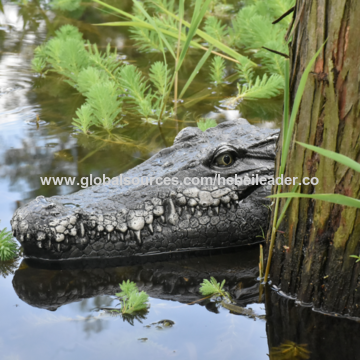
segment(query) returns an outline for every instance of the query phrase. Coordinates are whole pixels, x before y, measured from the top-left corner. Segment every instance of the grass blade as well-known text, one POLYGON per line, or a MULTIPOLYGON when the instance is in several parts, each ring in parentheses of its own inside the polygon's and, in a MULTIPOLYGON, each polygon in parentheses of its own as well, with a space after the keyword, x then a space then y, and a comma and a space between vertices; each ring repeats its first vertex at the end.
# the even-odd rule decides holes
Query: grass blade
POLYGON ((356 208, 360 208, 360 200, 354 198, 339 194, 310 194, 288 193, 280 193, 282 194, 277 194, 269 196, 269 198, 307 198, 329 202, 345 206, 355 207, 356 208))
POLYGON ((283 126, 282 133, 283 131, 282 138, 282 148, 284 148, 284 144, 286 137, 287 139, 287 134, 289 122, 289 108, 290 90, 290 86, 289 71, 290 73, 289 66, 289 60, 285 60, 285 71, 284 76, 285 74, 284 95, 284 109, 283 122, 283 126))
MULTIPOLYGON (((200 10, 200 4, 202 0, 197 0, 195 6, 195 8, 192 19, 187 36, 186 40, 183 46, 179 59, 176 69, 177 72, 180 68, 184 60, 192 39, 198 29, 199 26, 204 16, 211 1, 212 0, 206 0, 204 4, 200 10)), ((181 19, 177 20, 181 23, 183 22, 183 19, 181 19)))
MULTIPOLYGON (((157 26, 153 19, 152 18, 147 12, 139 1, 135 0, 133 2, 136 7, 140 10, 152 26, 153 26, 159 37, 166 46, 173 57, 176 60, 176 56, 173 49, 162 32, 157 26)), ((164 55, 165 61, 166 62, 165 52, 163 48, 162 44, 160 41, 161 45, 162 51, 164 55)))
MULTIPOLYGON (((174 115, 176 118, 177 114, 177 110, 178 92, 178 71, 176 71, 177 67, 179 61, 181 44, 182 27, 182 23, 180 20, 178 27, 178 35, 177 50, 175 62, 175 74, 174 95, 174 115)), ((181 20, 183 19, 184 11, 184 0, 180 0, 179 7, 179 16, 181 20)), ((176 132, 178 132, 178 128, 179 126, 178 122, 176 122, 176 132)))
MULTIPOLYGON (((257 67, 257 64, 253 62, 246 57, 238 53, 234 50, 199 29, 197 29, 195 33, 202 38, 215 47, 216 47, 226 54, 232 57, 241 63, 245 64, 249 62, 250 62, 252 66, 257 67)), ((178 21, 180 21, 179 17, 176 15, 172 13, 162 6, 160 4, 153 2, 158 7, 165 13, 171 17, 172 17, 178 21)), ((189 27, 191 26, 189 22, 188 22, 184 20, 182 22, 185 26, 189 27)), ((100 0, 95 0, 98 1, 100 0)))
POLYGON ((210 55, 212 51, 212 45, 202 57, 198 63, 187 81, 182 90, 180 94, 179 98, 182 98, 188 88, 200 70, 210 55))
MULTIPOLYGON (((281 212, 279 217, 278 218, 275 229, 277 230, 279 227, 282 221, 289 206, 292 199, 293 198, 289 197, 286 202, 281 212)), ((292 189, 291 193, 296 193, 297 190, 299 186, 299 184, 296 184, 292 189)))
POLYGON ((284 174, 285 165, 289 150, 295 122, 300 105, 305 88, 308 76, 316 59, 317 58, 326 42, 326 40, 324 43, 312 58, 306 68, 301 78, 296 94, 294 101, 291 115, 288 128, 286 132, 286 136, 284 140, 284 144, 282 149, 280 170, 279 175, 284 174))
POLYGON ((319 147, 307 144, 301 142, 297 142, 297 143, 306 148, 313 151, 318 153, 324 156, 340 163, 358 172, 360 172, 360 164, 357 162, 344 155, 325 149, 323 149, 319 147))

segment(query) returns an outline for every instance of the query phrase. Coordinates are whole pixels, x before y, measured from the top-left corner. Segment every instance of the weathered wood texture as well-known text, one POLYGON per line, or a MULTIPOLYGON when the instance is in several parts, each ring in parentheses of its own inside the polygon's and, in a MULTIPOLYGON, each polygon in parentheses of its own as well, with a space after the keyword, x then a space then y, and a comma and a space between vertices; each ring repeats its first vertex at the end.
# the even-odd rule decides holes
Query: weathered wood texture
MULTIPOLYGON (((326 39, 328 40, 316 62, 313 71, 308 80, 295 126, 291 148, 287 161, 286 176, 309 177, 316 177, 320 180, 317 186, 301 186, 302 193, 338 193, 359 198, 360 182, 360 174, 355 172, 340 164, 305 149, 293 141, 299 141, 341 153, 360 162, 360 109, 359 105, 360 81, 360 0, 298 0, 296 6, 296 15, 299 19, 290 48, 291 73, 290 77, 291 101, 293 101, 302 74, 307 64, 326 39)), ((360 316, 360 262, 355 264, 355 259, 348 257, 353 254, 358 255, 360 242, 360 213, 355 209, 320 201, 293 199, 283 222, 277 235, 270 274, 272 283, 286 293, 296 295, 299 300, 305 303, 313 303, 315 307, 331 312, 360 316)), ((291 186, 284 186, 284 192, 291 191, 291 186)), ((279 205, 284 206, 285 199, 279 205)))

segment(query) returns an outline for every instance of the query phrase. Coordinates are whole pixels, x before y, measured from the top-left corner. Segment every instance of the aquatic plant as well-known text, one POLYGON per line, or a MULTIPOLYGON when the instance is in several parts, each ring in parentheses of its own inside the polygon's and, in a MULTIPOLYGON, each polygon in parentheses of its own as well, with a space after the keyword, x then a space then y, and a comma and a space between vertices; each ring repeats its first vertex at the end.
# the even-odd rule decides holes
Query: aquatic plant
POLYGON ((288 340, 278 346, 278 347, 271 347, 269 356, 271 360, 302 360, 309 359, 311 354, 308 348, 308 344, 297 344, 294 342, 288 340))
POLYGON ((214 81, 215 85, 217 85, 222 83, 225 77, 226 65, 225 61, 222 57, 218 56, 215 56, 212 60, 211 66, 210 69, 210 77, 213 83, 214 81))
MULTIPOLYGON (((264 78, 247 78, 248 85, 238 87, 238 94, 233 101, 246 98, 253 99, 269 98, 278 95, 283 87, 283 81, 272 75, 284 76, 284 63, 286 55, 286 44, 284 37, 290 20, 286 17, 273 26, 272 22, 294 5, 295 0, 279 0, 273 3, 254 1, 249 1, 236 15, 232 17, 229 25, 214 16, 207 16, 203 26, 203 30, 200 30, 198 21, 186 22, 183 17, 184 10, 181 0, 177 9, 174 2, 165 2, 161 0, 148 1, 141 6, 134 0, 135 16, 106 4, 99 0, 94 1, 121 15, 132 21, 115 22, 102 24, 104 26, 130 26, 132 35, 140 51, 147 52, 159 52, 168 51, 175 57, 175 47, 182 43, 187 47, 189 43, 195 48, 202 49, 216 55, 212 62, 211 80, 220 84, 225 66, 218 58, 222 57, 238 64, 237 70, 240 78, 248 66, 257 67, 249 58, 253 57, 260 60, 262 67, 267 73, 264 78), (246 52, 247 56, 241 55, 232 49, 234 47, 246 52), (187 37, 184 25, 189 28, 189 33, 193 34, 194 38, 187 37), (152 17, 144 16, 150 7, 153 12, 152 17), (209 44, 209 49, 199 44, 203 40, 209 44), (216 52, 214 48, 221 50, 224 54, 216 52), (166 46, 162 47, 162 38, 166 46)), ((194 14, 216 2, 207 1, 202 7, 203 0, 195 0, 194 5, 194 14)), ((202 16, 208 14, 204 11, 202 16)))
POLYGON ((18 252, 18 247, 16 242, 13 238, 12 233, 5 228, 4 229, 0 231, 0 261, 6 261, 14 259, 17 256, 18 252))
POLYGON ((224 290, 223 288, 225 284, 225 280, 224 280, 220 283, 218 283, 214 277, 210 277, 210 281, 206 279, 204 279, 200 286, 199 290, 202 295, 206 296, 217 297, 221 297, 231 302, 231 297, 229 293, 225 291, 224 290))
MULTIPOLYGON (((72 86, 86 98, 86 103, 76 113, 77 117, 73 119, 74 127, 85 134, 91 133, 93 128, 102 128, 110 132, 115 128, 125 125, 121 117, 128 112, 137 114, 145 121, 153 123, 176 115, 178 98, 183 98, 188 88, 208 59, 211 59, 210 79, 217 85, 222 83, 225 78, 227 64, 237 64, 229 70, 235 72, 240 81, 237 94, 223 102, 223 106, 235 107, 240 101, 269 98, 277 95, 282 91, 283 81, 282 64, 284 60, 281 56, 263 49, 262 46, 272 47, 281 52, 285 46, 282 38, 289 20, 284 19, 275 27, 270 23, 294 0, 278 0, 276 5, 266 5, 251 1, 229 20, 230 27, 208 11, 220 5, 218 1, 204 0, 193 0, 191 22, 185 20, 189 11, 185 12, 184 0, 178 2, 157 0, 141 2, 134 0, 133 15, 99 0, 95 0, 100 6, 127 20, 117 22, 98 24, 102 26, 129 26, 139 51, 148 52, 159 51, 163 56, 163 61, 157 61, 151 65, 149 74, 144 74, 136 66, 123 63, 118 57, 116 52, 108 45, 105 52, 100 52, 96 45, 82 39, 82 35, 74 26, 66 25, 56 31, 55 37, 36 49, 32 65, 34 71, 45 74, 50 71, 58 73, 72 86), (178 74, 191 47, 205 51, 201 59, 197 63, 180 92, 178 74), (253 21, 246 23, 255 28, 245 32, 242 21, 249 14, 256 14, 253 21), (253 75, 257 65, 251 58, 260 59, 262 67, 262 74, 253 75), (245 52, 246 56, 235 51, 232 47, 245 52), (256 29, 260 24, 266 35, 256 29), (206 41, 208 48, 200 44, 206 41), (174 61, 174 69, 170 65, 170 61, 174 61), (173 102, 169 100, 173 91, 173 102), (241 36, 236 35, 237 31, 241 32, 241 36), (168 59, 167 52, 172 58, 168 59)), ((78 4, 64 0, 54 2, 54 6, 71 12, 78 4)))
POLYGON ((14 258, 16 259, 13 259, 5 261, 0 261, 0 275, 4 278, 5 278, 10 275, 14 275, 19 266, 19 258, 14 258))
POLYGON ((116 296, 120 299, 121 309, 119 310, 112 310, 118 312, 122 314, 126 314, 131 315, 137 312, 146 310, 149 306, 148 301, 148 295, 143 291, 139 292, 138 288, 134 282, 128 280, 122 282, 124 283, 119 284, 121 291, 120 293, 116 293, 116 296))
POLYGON ((203 131, 205 131, 210 128, 218 126, 217 125, 217 123, 215 119, 207 119, 201 118, 197 123, 198 128, 203 131))

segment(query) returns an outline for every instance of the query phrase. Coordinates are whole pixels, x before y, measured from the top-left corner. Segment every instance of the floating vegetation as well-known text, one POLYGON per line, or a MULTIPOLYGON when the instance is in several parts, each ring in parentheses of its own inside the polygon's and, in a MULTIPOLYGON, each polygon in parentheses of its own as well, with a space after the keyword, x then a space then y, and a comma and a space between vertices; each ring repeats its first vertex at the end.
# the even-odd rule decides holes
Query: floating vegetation
POLYGON ((128 280, 125 282, 124 280, 120 286, 121 292, 115 295, 120 299, 121 307, 119 311, 123 314, 132 314, 136 312, 147 310, 149 306, 148 301, 148 295, 143 291, 139 292, 138 288, 134 282, 128 280))
POLYGON ((230 302, 232 301, 230 294, 223 289, 223 288, 225 284, 225 280, 222 281, 222 283, 218 283, 214 277, 210 277, 210 281, 206 279, 204 279, 201 285, 199 290, 202 295, 212 297, 221 297, 230 302))
POLYGON ((120 293, 116 293, 117 298, 120 300, 120 308, 100 308, 97 310, 104 310, 106 314, 115 317, 121 316, 123 320, 128 322, 132 325, 134 325, 135 319, 141 323, 146 317, 150 305, 148 304, 149 299, 148 295, 143 291, 139 292, 139 291, 135 283, 129 280, 121 282, 123 283, 119 284, 121 291, 120 293))
MULTIPOLYGON (((11 231, 7 231, 6 227, 4 229, 0 231, 0 262, 7 261, 14 259, 18 254, 18 246, 16 242, 13 238, 11 231)), ((9 270, 11 267, 10 265, 9 270)))

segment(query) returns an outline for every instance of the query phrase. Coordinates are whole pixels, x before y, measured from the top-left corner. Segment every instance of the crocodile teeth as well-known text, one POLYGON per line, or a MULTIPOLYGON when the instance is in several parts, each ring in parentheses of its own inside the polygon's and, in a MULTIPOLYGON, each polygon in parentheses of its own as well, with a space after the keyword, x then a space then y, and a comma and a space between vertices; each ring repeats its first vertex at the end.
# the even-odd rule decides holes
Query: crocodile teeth
POLYGON ((24 242, 24 235, 22 235, 24 234, 20 235, 20 242, 24 242))
POLYGON ((65 238, 64 234, 56 234, 56 242, 62 242, 65 238))
POLYGON ((136 230, 138 231, 134 231, 135 236, 138 243, 140 246, 142 243, 141 238, 141 234, 140 230, 136 230))
POLYGON ((190 209, 191 214, 193 215, 195 213, 195 209, 196 208, 192 207, 190 209))
POLYGON ((230 203, 226 204, 227 208, 230 209, 231 207, 230 203))
POLYGON ((124 241, 125 238, 123 233, 121 231, 120 236, 121 241, 124 241))
POLYGON ((160 219, 163 224, 165 224, 165 217, 163 216, 161 216, 160 219))
POLYGON ((37 246, 40 248, 42 248, 42 242, 38 241, 40 242, 37 242, 37 246))
POLYGON ((178 216, 173 202, 171 198, 169 199, 167 199, 165 203, 165 210, 166 222, 172 225, 176 225, 178 222, 178 216))
POLYGON ((60 252, 61 250, 60 244, 58 244, 60 243, 56 244, 57 251, 60 252))
POLYGON ((218 215, 219 213, 219 207, 214 207, 213 209, 216 214, 218 215))
POLYGON ((128 229, 126 223, 122 223, 117 225, 117 229, 121 231, 122 233, 126 233, 126 232, 128 229))
POLYGON ((83 223, 81 221, 80 226, 80 231, 81 237, 84 237, 85 235, 85 231, 83 223))
POLYGON ((183 208, 182 207, 178 207, 177 210, 179 216, 183 215, 182 214, 183 208))
POLYGON ((108 241, 110 241, 110 233, 108 233, 108 237, 107 235, 108 238, 108 241))
POLYGON ((37 241, 40 241, 45 240, 46 236, 47 235, 43 232, 38 232, 37 235, 37 241))
POLYGON ((135 216, 128 222, 128 226, 131 230, 138 231, 139 231, 143 229, 145 225, 145 220, 143 217, 139 217, 135 216))
POLYGON ((153 214, 156 216, 160 216, 164 214, 164 207, 162 206, 155 206, 154 211, 153 209, 153 214))
POLYGON ((148 224, 148 228, 151 234, 155 233, 154 232, 152 224, 148 224))
POLYGON ((52 245, 51 241, 50 239, 48 242, 48 246, 50 250, 52 245))

